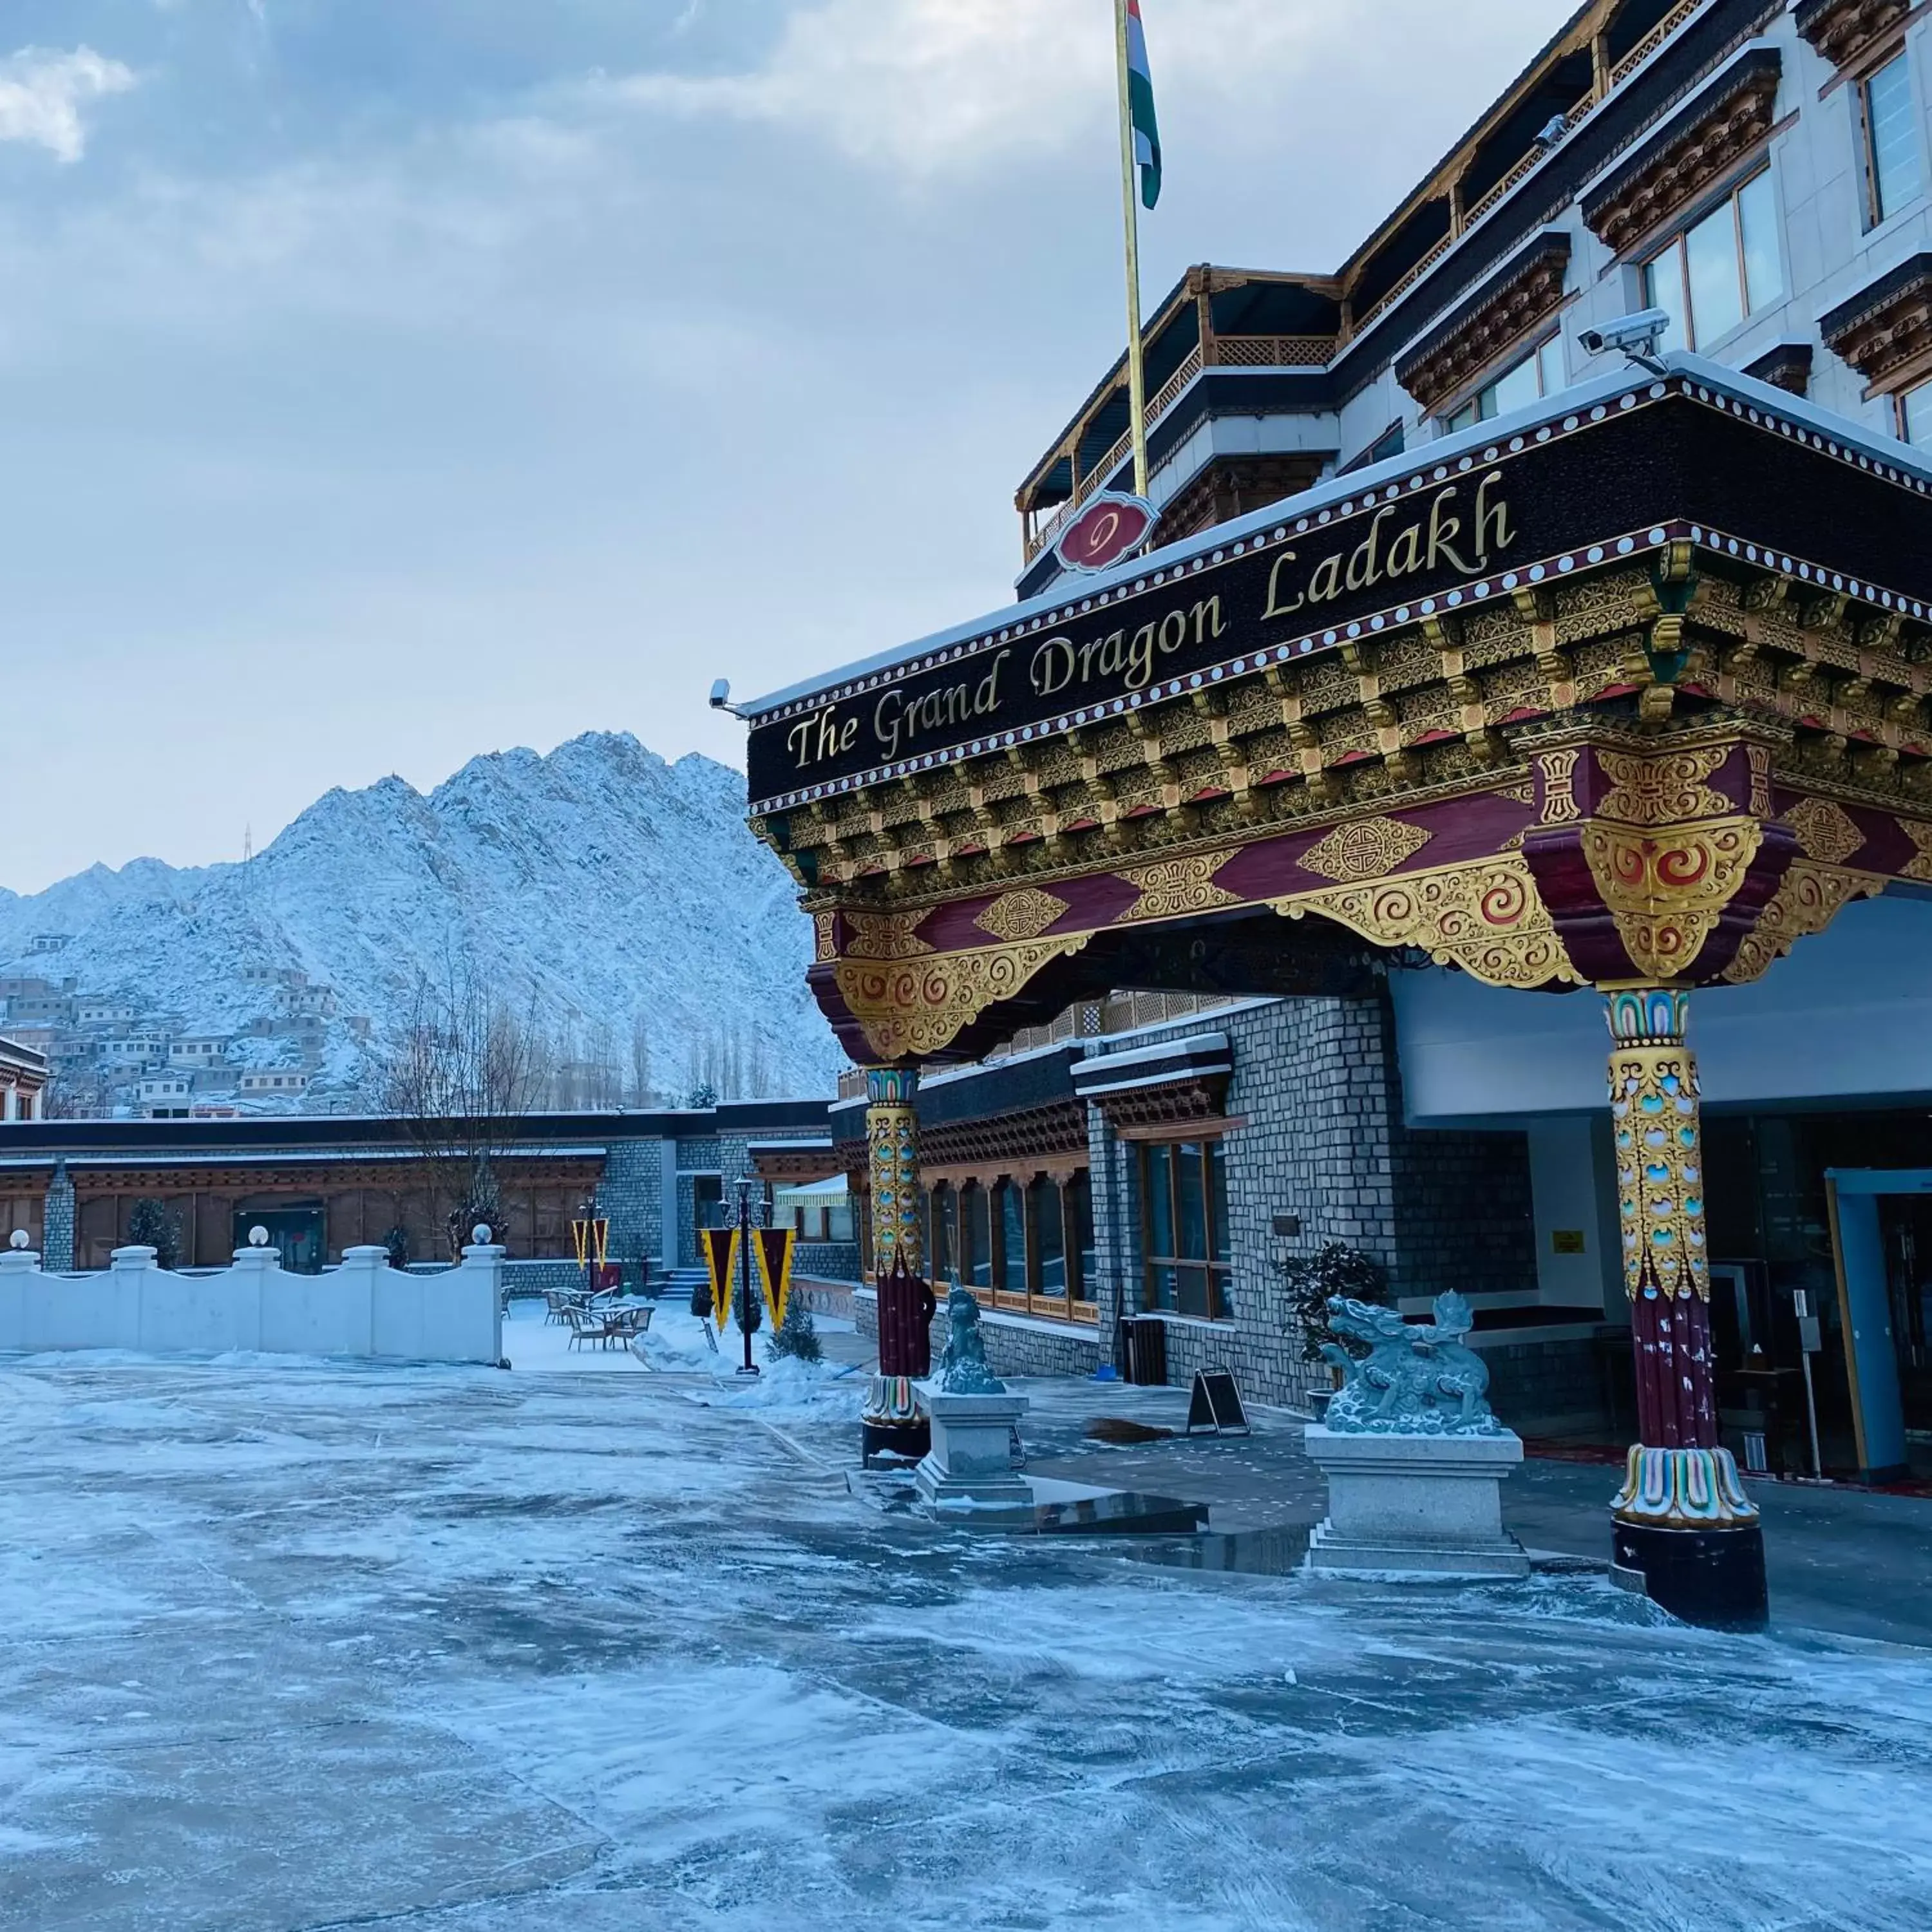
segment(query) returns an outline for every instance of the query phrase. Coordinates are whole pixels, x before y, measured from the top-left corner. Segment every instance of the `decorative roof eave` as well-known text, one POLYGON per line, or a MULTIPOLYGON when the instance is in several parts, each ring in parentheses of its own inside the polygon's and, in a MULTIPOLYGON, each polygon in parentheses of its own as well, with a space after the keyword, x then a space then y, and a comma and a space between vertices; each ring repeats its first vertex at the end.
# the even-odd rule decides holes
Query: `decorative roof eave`
POLYGON ((1888 377, 1932 347, 1932 253, 1921 252, 1908 259, 1824 315, 1819 325, 1826 344, 1876 388, 1882 387, 1888 377))
POLYGON ((1852 64, 1906 18, 1912 10, 1912 0, 1803 0, 1796 10, 1795 22, 1798 32, 1834 67, 1841 70, 1852 64))
POLYGON ((1568 233, 1555 230, 1538 235, 1462 304, 1396 366, 1397 378, 1426 412, 1432 410, 1543 321, 1562 302, 1571 248, 1568 233))
POLYGON ((1684 207, 1706 187, 1767 138, 1773 124, 1783 57, 1775 46, 1754 46, 1732 62, 1650 136, 1616 171, 1585 197, 1582 210, 1586 223, 1602 242, 1618 254, 1684 207))

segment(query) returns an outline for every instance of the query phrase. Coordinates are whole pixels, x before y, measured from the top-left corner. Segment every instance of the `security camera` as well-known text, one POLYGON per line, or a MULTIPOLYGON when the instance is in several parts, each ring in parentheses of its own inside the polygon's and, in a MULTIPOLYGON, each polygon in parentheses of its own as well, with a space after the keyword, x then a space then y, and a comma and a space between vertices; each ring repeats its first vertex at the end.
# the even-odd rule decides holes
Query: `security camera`
POLYGON ((1567 116, 1560 114, 1553 116, 1538 131, 1535 137, 1536 143, 1546 150, 1553 148, 1562 142, 1568 132, 1569 123, 1567 116))
POLYGON ((711 708, 722 710, 729 709, 730 686, 728 679, 720 678, 714 681, 710 691, 709 700, 711 708))
POLYGON ((1598 328, 1588 328, 1578 332, 1577 340, 1587 353, 1594 355, 1619 350, 1635 362, 1655 373, 1662 373, 1654 360, 1658 341, 1670 327, 1671 317, 1663 308, 1652 308, 1617 319, 1598 328))

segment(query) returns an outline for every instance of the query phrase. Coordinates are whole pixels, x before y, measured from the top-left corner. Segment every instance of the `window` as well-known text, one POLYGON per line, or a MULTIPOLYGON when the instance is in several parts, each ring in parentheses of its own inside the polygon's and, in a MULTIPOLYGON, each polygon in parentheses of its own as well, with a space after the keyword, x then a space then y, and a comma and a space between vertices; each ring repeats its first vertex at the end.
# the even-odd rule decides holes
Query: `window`
POLYGON ((1877 225, 1918 197, 1923 188, 1920 148, 1906 55, 1902 50, 1865 80, 1860 90, 1869 225, 1877 225))
POLYGON ((1452 432, 1523 407, 1564 387, 1564 377, 1560 334, 1552 334, 1530 353, 1482 388, 1443 421, 1445 429, 1452 432))
POLYGON ((1642 266, 1641 277, 1643 304, 1664 309, 1672 320, 1660 344, 1664 350, 1694 349, 1715 342, 1784 292, 1770 173, 1763 170, 1642 266))
POLYGON ((1034 1292, 1038 1297, 1064 1300, 1068 1290, 1065 1235, 1060 1188, 1048 1176, 1036 1176, 1028 1190, 1028 1217, 1034 1231, 1038 1279, 1034 1292))
POLYGON ((970 1183, 960 1190, 959 1280, 974 1288, 990 1289, 992 1286, 992 1218, 988 1191, 984 1186, 970 1183))
POLYGON ((1229 1259, 1226 1163, 1222 1144, 1217 1141, 1178 1144, 1145 1143, 1141 1148, 1144 1269, 1142 1307, 1213 1319, 1228 1319, 1229 1259))
POLYGON ((1000 1239, 996 1292, 1024 1297, 1028 1292, 1028 1268, 1025 1222, 1025 1202, 1023 1191, 1011 1180, 1002 1180, 994 1190, 998 1204, 1000 1239))
POLYGON ((1903 394, 1898 398, 1899 434, 1903 440, 1922 449, 1932 450, 1932 382, 1926 382, 1903 394))

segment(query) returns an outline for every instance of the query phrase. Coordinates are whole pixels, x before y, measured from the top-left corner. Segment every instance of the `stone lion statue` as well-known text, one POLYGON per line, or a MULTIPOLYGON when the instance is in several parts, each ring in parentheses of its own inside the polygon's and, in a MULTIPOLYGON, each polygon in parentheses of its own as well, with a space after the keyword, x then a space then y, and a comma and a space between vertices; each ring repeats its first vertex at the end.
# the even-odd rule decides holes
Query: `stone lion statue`
POLYGON ((1331 1332, 1366 1345, 1367 1353, 1358 1355, 1332 1342, 1322 1346, 1322 1355, 1345 1372, 1346 1384, 1332 1400, 1325 1418, 1328 1427, 1346 1432, 1495 1434, 1502 1432, 1486 1400, 1490 1372, 1483 1359, 1462 1342, 1473 1326, 1473 1315, 1466 1297, 1451 1291, 1436 1298, 1432 1324, 1410 1323, 1394 1309, 1338 1297, 1327 1304, 1331 1332))
POLYGON ((969 1288, 955 1285, 947 1297, 948 1337, 936 1372, 938 1390, 950 1395, 1004 1394, 1006 1385, 992 1374, 986 1360, 978 1301, 969 1288))

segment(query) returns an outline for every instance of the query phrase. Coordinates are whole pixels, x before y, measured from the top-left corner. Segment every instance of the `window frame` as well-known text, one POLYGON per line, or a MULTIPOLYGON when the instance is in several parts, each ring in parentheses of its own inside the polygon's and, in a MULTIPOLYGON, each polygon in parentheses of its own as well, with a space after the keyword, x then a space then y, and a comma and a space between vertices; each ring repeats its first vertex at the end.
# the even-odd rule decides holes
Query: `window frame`
POLYGON ((1864 230, 1868 235, 1925 197, 1928 190, 1927 157, 1923 120, 1909 43, 1901 37, 1880 53, 1868 54, 1852 82, 1856 135, 1859 152, 1864 230), (1881 189, 1870 99, 1872 82, 1895 66, 1900 68, 1911 115, 1918 177, 1916 190, 1891 208, 1886 208, 1881 189))
POLYGON ((1099 1319, 1088 1264, 1081 1246, 1080 1190, 1086 1192, 1088 1228, 1091 1227, 1091 1180, 1088 1169, 1043 1163, 998 1169, 948 1168, 934 1176, 927 1195, 927 1264, 935 1292, 954 1285, 968 1288, 983 1306, 1060 1322, 1092 1325, 1099 1319), (1042 1290, 1042 1202, 1059 1218, 1066 1288, 1058 1294, 1042 1290), (984 1282, 972 1279, 981 1262, 974 1228, 982 1200, 988 1244, 984 1282), (1016 1219, 1022 1247, 1016 1256, 1012 1238, 1016 1219), (1017 1205, 1017 1216, 1008 1213, 1009 1200, 1017 1205))
POLYGON ((1682 316, 1676 316, 1684 350, 1693 353, 1707 353, 1707 346, 1700 339, 1692 293, 1687 237, 1721 210, 1729 210, 1740 310, 1738 319, 1711 339, 1720 343, 1746 327, 1755 316, 1790 296, 1788 266, 1785 261, 1774 179, 1768 154, 1679 224, 1670 236, 1642 256, 1636 263, 1640 299, 1644 306, 1658 306, 1652 287, 1654 268, 1667 256, 1674 256, 1682 316), (1762 178, 1768 182, 1779 274, 1779 289, 1759 308, 1753 308, 1741 200, 1747 190, 1762 178))
POLYGON ((1150 1139, 1136 1142, 1141 1243, 1138 1311, 1220 1324, 1233 1322, 1232 1232, 1228 1222, 1225 1142, 1222 1135, 1197 1132, 1189 1138, 1150 1139), (1197 1164, 1204 1253, 1199 1256, 1154 1252, 1156 1211, 1153 1178, 1158 1164, 1166 1176, 1169 1244, 1177 1250, 1187 1245, 1183 1236, 1183 1162, 1190 1154, 1197 1164), (1182 1306, 1181 1282, 1184 1270, 1204 1279, 1207 1312, 1198 1314, 1182 1306), (1171 1273, 1175 1280, 1172 1306, 1162 1305, 1156 1278, 1162 1270, 1171 1273), (1214 1172, 1218 1163, 1222 1185, 1216 1190, 1214 1172), (1157 1150, 1165 1159, 1156 1164, 1157 1150))
POLYGON ((1493 408, 1486 416, 1480 408, 1484 397, 1492 395, 1502 383, 1526 365, 1534 368, 1538 376, 1538 400, 1545 399, 1552 392, 1544 386, 1543 354, 1553 344, 1561 350, 1562 327, 1536 332, 1521 353, 1512 355, 1510 359, 1462 394, 1453 408, 1438 412, 1437 418, 1442 434, 1454 434, 1492 419, 1504 412, 1493 408), (1473 409, 1475 413, 1459 421, 1473 409))

